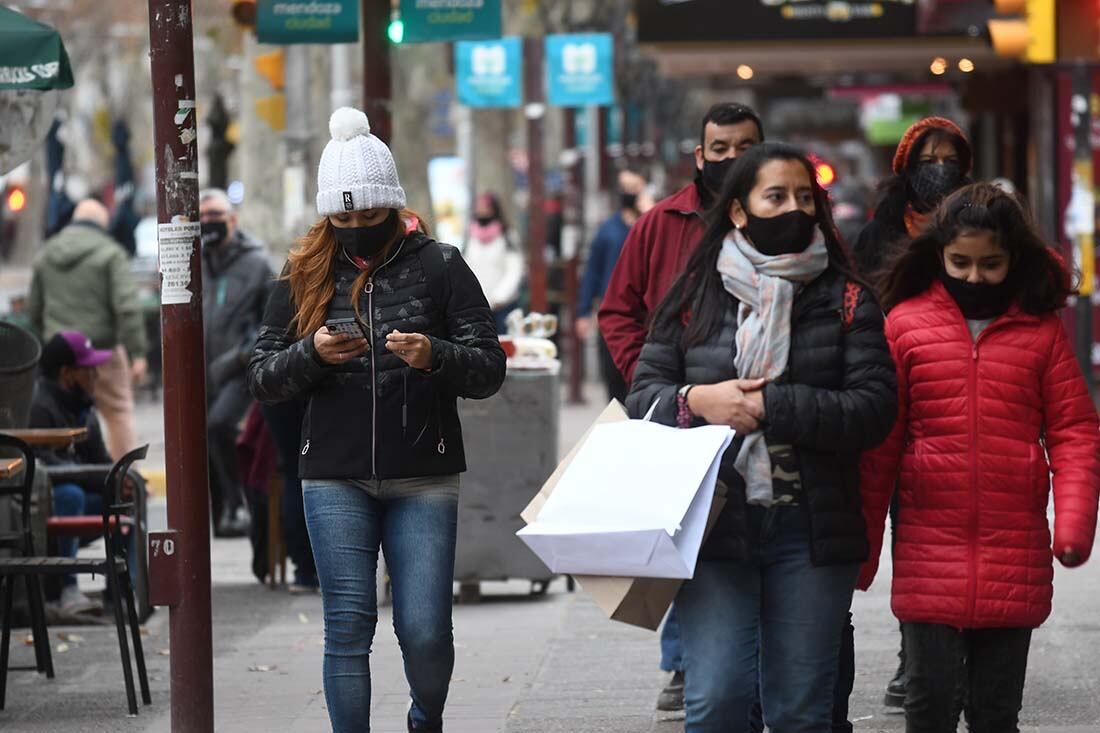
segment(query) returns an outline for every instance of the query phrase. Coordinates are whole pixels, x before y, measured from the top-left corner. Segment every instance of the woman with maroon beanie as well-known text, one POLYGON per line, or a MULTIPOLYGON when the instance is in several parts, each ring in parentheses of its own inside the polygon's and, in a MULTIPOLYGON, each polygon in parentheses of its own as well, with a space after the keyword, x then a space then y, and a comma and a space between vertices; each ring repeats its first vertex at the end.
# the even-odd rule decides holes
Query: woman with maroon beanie
POLYGON ((880 197, 872 219, 863 229, 853 247, 853 255, 862 274, 873 279, 881 275, 910 239, 920 234, 927 224, 932 212, 943 198, 968 182, 972 167, 971 145, 962 130, 953 121, 940 117, 929 117, 916 122, 906 132, 897 146, 892 166, 893 174, 882 183, 880 197))

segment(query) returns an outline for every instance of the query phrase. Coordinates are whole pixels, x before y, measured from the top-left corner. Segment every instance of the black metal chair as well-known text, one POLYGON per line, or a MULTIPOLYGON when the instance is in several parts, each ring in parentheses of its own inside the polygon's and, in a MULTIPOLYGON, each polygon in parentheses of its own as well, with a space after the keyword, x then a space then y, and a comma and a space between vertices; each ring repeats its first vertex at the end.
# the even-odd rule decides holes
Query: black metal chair
MULTIPOLYGON (((27 551, 23 557, 0 559, 0 600, 3 610, 3 628, 0 640, 0 710, 4 707, 11 627, 12 591, 15 579, 19 575, 35 579, 31 608, 35 626, 36 654, 40 654, 37 639, 41 636, 47 677, 53 677, 39 575, 67 575, 81 573, 100 574, 105 576, 112 603, 118 637, 130 715, 137 715, 138 709, 122 605, 125 600, 143 702, 146 706, 151 703, 140 630, 126 553, 123 548, 123 526, 132 520, 135 503, 122 501, 124 479, 132 463, 146 457, 147 445, 129 452, 114 464, 104 483, 103 494, 102 531, 106 554, 100 558, 66 558, 34 555, 29 526, 30 480, 23 481, 23 532, 27 551)), ((13 437, 0 435, 0 445, 12 445, 13 437)))
MULTIPOLYGON (((7 453, 20 453, 23 460, 23 472, 17 480, 0 484, 0 496, 15 499, 19 505, 21 516, 20 526, 0 533, 0 548, 16 553, 20 558, 35 557, 31 520, 32 495, 35 478, 35 457, 32 448, 21 440, 0 433, 0 446, 7 453)), ((40 578, 33 574, 25 574, 24 579, 26 584, 27 600, 35 653, 37 672, 46 674, 49 679, 54 677, 45 621, 44 597, 40 578)), ((11 607, 10 600, 0 606, 4 611, 4 629, 10 624, 11 607)), ((7 669, 7 644, 0 653, 0 668, 7 669)), ((4 685, 0 682, 0 709, 3 709, 5 693, 4 685)), ((7 586, 7 594, 12 595, 14 576, 7 586)), ((0 592, 5 588, 4 579, 0 575, 0 592)))

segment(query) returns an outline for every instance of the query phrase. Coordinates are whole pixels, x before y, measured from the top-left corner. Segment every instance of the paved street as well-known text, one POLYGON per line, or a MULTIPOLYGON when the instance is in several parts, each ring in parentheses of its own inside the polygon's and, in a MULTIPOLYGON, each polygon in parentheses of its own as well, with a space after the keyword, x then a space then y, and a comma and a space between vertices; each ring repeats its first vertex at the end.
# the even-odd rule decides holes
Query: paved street
MULTIPOLYGON (((455 608, 457 659, 447 716, 448 733, 595 733, 679 733, 683 722, 658 718, 652 707, 664 677, 657 670, 657 635, 607 621, 582 593, 569 594, 560 580, 544 598, 528 596, 528 583, 485 583, 482 604, 455 608)), ((213 546, 216 720, 218 733, 327 731, 321 682, 322 634, 320 597, 291 595, 257 586, 248 569, 250 551, 246 540, 216 540, 213 546)), ((57 677, 52 682, 24 670, 10 674, 7 710, 0 712, 0 729, 32 733, 169 730, 167 612, 160 610, 148 621, 145 641, 155 703, 135 719, 127 719, 116 638, 110 626, 51 628, 57 677)), ((1094 733, 1100 729, 1100 674, 1094 662, 1100 652, 1100 563, 1075 572, 1058 571, 1054 617, 1034 637, 1023 720, 1026 733, 1094 733)), ((882 688, 893 669, 898 632, 888 610, 887 579, 882 576, 872 592, 856 599, 858 674, 851 712, 858 731, 903 731, 902 717, 886 715, 881 705, 882 688)), ((383 608, 374 649, 374 732, 402 732, 407 695, 388 609, 383 608)), ((569 447, 594 414, 600 393, 593 390, 588 408, 565 408, 562 421, 562 448, 569 447)), ((26 665, 34 660, 23 631, 14 638, 13 664, 26 665)), ((143 427, 155 433, 160 428, 143 418, 143 427)), ((142 415, 155 414, 154 405, 142 409, 142 415)), ((155 508, 163 523, 163 502, 155 508)))

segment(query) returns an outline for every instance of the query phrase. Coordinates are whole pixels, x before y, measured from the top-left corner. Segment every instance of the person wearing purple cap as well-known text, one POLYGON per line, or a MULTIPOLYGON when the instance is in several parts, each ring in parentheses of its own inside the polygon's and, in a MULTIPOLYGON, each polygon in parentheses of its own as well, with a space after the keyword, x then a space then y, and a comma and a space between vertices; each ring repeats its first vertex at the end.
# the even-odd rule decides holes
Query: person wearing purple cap
MULTIPOLYGON (((64 428, 87 427, 87 439, 62 449, 36 448, 36 458, 48 465, 79 464, 110 465, 113 461, 105 444, 94 405, 94 398, 98 367, 111 359, 113 351, 95 349, 87 336, 77 331, 61 331, 45 344, 39 364, 40 374, 32 404, 30 428, 64 428)), ((101 488, 97 485, 84 486, 71 481, 53 485, 53 511, 55 516, 77 516, 101 512, 101 488)), ((61 609, 70 614, 95 610, 99 606, 79 591, 75 576, 64 576, 60 602, 61 609)), ((60 556, 76 557, 80 540, 65 538, 58 541, 60 556)))

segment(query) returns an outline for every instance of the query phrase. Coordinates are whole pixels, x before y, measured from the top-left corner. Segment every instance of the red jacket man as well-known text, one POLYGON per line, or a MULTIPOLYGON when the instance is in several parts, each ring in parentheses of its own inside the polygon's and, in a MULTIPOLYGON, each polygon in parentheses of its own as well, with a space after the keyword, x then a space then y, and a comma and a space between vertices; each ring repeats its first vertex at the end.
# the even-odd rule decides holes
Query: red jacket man
POLYGON ((732 160, 749 147, 764 141, 762 125, 754 112, 743 104, 723 103, 711 108, 703 119, 700 145, 695 150, 697 176, 695 181, 659 203, 639 219, 630 232, 613 273, 599 311, 599 327, 616 365, 629 384, 648 331, 649 317, 664 297, 675 278, 680 274, 703 234, 702 212, 721 186, 732 160))

